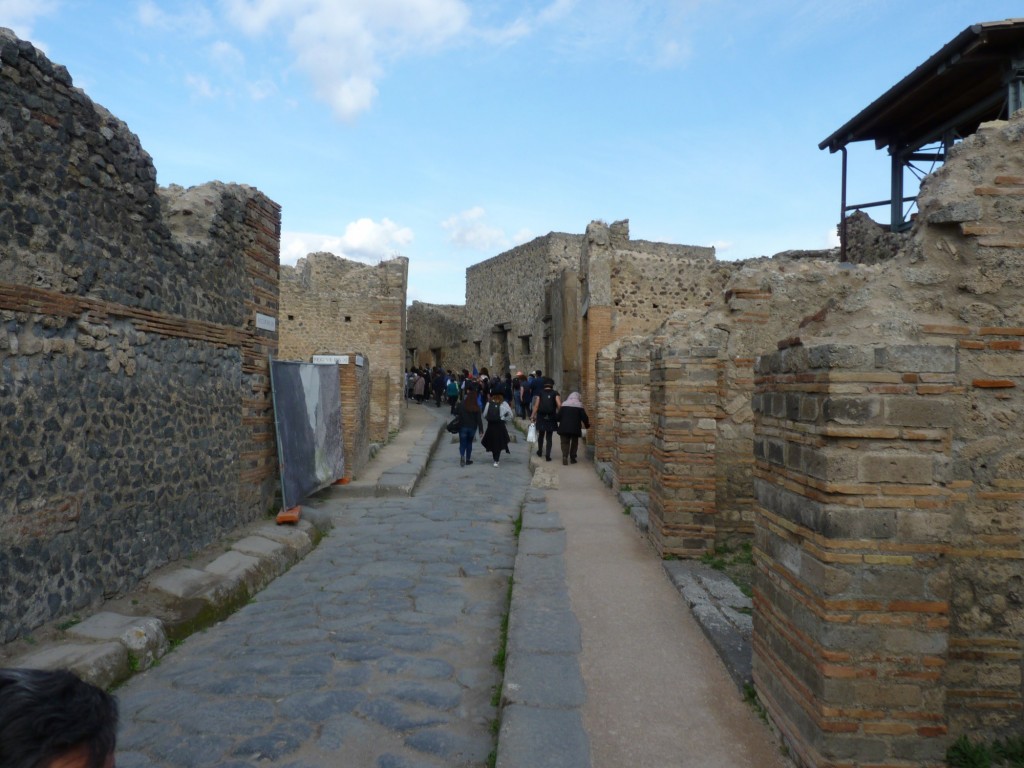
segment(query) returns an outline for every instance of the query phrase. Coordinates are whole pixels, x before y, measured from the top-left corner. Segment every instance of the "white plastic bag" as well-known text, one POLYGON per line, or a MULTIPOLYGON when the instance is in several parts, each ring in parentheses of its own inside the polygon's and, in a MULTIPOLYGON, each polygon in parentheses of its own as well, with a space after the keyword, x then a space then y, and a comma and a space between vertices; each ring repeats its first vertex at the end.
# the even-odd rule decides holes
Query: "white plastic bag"
POLYGON ((582 429, 581 427, 581 438, 586 438, 588 432, 587 428, 583 427, 582 429))
POLYGON ((537 443, 537 432, 535 424, 531 423, 528 429, 527 435, 526 439, 527 443, 537 443))

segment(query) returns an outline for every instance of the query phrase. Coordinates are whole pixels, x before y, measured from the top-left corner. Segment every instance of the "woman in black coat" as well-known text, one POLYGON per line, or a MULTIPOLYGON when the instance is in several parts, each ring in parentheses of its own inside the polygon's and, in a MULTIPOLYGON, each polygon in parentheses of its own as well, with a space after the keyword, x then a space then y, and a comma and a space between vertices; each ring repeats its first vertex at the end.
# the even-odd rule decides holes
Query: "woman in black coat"
POLYGON ((578 392, 573 392, 562 404, 559 413, 558 431, 563 465, 570 463, 577 463, 578 446, 583 428, 589 428, 589 420, 578 392))

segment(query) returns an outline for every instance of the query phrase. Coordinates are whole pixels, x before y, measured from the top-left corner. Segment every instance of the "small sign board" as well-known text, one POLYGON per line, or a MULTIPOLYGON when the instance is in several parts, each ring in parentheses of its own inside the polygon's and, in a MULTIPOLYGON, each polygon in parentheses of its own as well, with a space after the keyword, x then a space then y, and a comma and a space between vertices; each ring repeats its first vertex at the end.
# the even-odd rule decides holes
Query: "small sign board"
POLYGON ((330 364, 347 365, 349 362, 349 355, 314 355, 311 361, 315 364, 330 364))
POLYGON ((255 317, 256 327, 259 329, 270 331, 276 331, 276 318, 257 312, 255 317))
POLYGON ((358 367, 362 367, 365 365, 365 361, 364 357, 360 355, 356 355, 355 359, 355 363, 358 367))

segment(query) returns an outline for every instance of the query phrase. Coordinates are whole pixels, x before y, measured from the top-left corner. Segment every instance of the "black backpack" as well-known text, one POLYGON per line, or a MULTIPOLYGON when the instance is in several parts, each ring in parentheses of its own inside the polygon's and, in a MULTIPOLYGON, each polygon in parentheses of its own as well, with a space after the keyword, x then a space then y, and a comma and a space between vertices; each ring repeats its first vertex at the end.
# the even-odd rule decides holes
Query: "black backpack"
POLYGON ((487 407, 486 418, 486 422, 500 422, 501 420, 500 406, 490 402, 487 407))
POLYGON ((538 415, 547 416, 553 416, 556 412, 556 398, 557 394, 553 390, 545 389, 540 393, 540 400, 538 408, 538 415))

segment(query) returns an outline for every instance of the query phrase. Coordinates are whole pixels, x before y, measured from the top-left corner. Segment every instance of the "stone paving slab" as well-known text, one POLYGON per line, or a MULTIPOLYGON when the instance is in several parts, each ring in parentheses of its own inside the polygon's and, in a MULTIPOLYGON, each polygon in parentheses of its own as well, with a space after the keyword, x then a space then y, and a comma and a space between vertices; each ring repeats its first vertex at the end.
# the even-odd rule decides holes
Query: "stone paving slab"
POLYGON ((589 745, 578 709, 551 709, 521 705, 510 705, 504 709, 499 738, 500 746, 495 765, 499 768, 591 768, 589 745))
POLYGON ((742 694, 752 683, 752 617, 739 611, 752 609, 752 603, 727 576, 698 561, 663 561, 664 569, 695 617, 703 632, 722 659, 730 676, 742 694))

